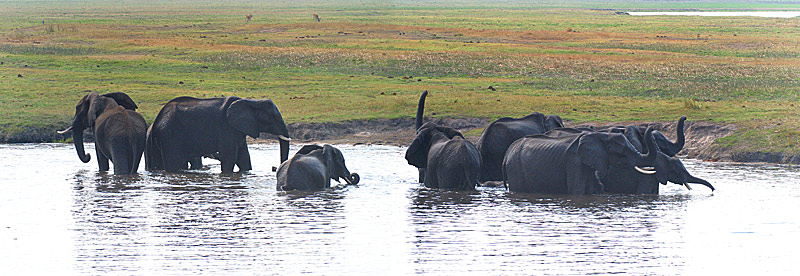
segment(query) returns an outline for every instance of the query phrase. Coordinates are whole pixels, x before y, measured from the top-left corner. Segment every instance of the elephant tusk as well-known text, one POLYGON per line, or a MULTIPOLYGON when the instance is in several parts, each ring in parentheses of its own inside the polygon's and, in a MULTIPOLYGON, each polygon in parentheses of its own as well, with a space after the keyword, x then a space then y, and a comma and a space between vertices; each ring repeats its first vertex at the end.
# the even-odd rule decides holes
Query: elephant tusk
POLYGON ((281 135, 280 135, 277 137, 281 140, 286 141, 291 141, 292 139, 288 137, 281 135))
POLYGON ((655 169, 655 167, 643 167, 642 169, 650 171, 654 171, 655 169))
POLYGON ((64 134, 72 130, 73 128, 73 126, 69 126, 71 127, 66 128, 68 129, 57 131, 58 134, 64 134))
POLYGON ((687 184, 689 183, 683 183, 683 184, 688 190, 692 190, 692 188, 687 184))
POLYGON ((645 170, 637 166, 634 166, 635 170, 643 174, 651 175, 656 173, 656 171, 652 170, 645 170))

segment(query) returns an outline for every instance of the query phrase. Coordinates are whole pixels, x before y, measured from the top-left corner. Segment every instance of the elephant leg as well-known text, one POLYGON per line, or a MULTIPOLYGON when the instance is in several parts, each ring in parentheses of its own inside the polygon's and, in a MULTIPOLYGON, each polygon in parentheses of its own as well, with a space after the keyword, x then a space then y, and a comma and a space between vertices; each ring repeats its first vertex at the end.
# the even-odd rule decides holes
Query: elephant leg
POLYGON ((236 165, 239 169, 240 173, 241 172, 252 170, 252 168, 251 161, 248 148, 246 143, 239 147, 239 149, 237 153, 236 165))
POLYGON ((130 164, 132 157, 126 156, 129 152, 122 150, 118 150, 113 152, 112 153, 112 157, 114 165, 114 174, 118 175, 125 174, 131 174, 130 164))
POLYGON ((573 195, 584 195, 591 194, 595 193, 594 186, 596 181, 595 172, 591 169, 579 164, 576 164, 567 169, 567 193, 573 195))
POLYGON ((108 171, 109 169, 109 159, 102 153, 99 145, 96 145, 95 149, 96 151, 96 159, 98 163, 99 169, 99 171, 108 171))
POLYGON ((424 183, 425 179, 425 172, 426 174, 425 168, 418 168, 419 176, 419 183, 424 183))
POLYGON ((226 146, 220 147, 219 156, 219 160, 221 164, 221 169, 223 174, 232 174, 234 166, 236 162, 237 158, 238 147, 231 147, 226 146))

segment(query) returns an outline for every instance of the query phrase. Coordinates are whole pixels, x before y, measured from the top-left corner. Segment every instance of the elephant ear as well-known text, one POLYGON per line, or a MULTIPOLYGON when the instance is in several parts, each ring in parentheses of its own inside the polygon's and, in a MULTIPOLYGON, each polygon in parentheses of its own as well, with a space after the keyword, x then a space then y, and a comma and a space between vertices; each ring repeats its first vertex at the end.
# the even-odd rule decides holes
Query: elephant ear
POLYGON ((306 145, 301 148, 295 155, 300 155, 307 154, 315 150, 322 149, 323 149, 323 147, 315 144, 311 145, 306 145))
POLYGON ((105 103, 104 105, 96 92, 92 92, 85 97, 86 102, 88 105, 87 113, 86 114, 89 128, 93 128, 95 124, 97 118, 105 107, 105 103))
POLYGON ((226 115, 228 122, 233 128, 242 132, 245 134, 254 138, 258 138, 260 133, 256 119, 256 114, 254 108, 253 103, 244 99, 239 99, 230 104, 227 110, 226 115))
MULTIPOLYGON (((338 151, 332 146, 327 144, 322 147, 323 153, 324 162, 326 167, 327 175, 338 182, 338 177, 335 177, 335 173, 334 175, 336 165, 335 164, 335 157, 338 151)), ((340 151, 338 154, 341 155, 340 151)))
POLYGON ((430 137, 433 130, 431 129, 424 129, 420 131, 406 151, 405 158, 408 162, 408 164, 412 165, 418 168, 423 168, 427 167, 427 159, 428 153, 430 146, 430 137))
POLYGON ((579 139, 578 144, 578 152, 581 162, 597 171, 599 176, 603 176, 607 174, 608 170, 608 154, 605 143, 602 138, 600 133, 583 133, 579 139))
POLYGON ((119 105, 124 107, 126 109, 135 111, 138 107, 132 99, 127 94, 120 92, 112 92, 114 93, 109 93, 101 95, 101 96, 111 98, 119 105))

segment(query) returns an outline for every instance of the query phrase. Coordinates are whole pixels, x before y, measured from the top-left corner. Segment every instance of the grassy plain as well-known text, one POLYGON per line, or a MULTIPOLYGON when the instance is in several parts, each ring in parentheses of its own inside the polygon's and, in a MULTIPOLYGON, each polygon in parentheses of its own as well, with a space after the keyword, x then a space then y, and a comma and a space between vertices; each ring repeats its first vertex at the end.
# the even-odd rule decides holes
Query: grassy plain
POLYGON ((574 122, 674 120, 680 116, 738 126, 737 133, 718 144, 744 151, 800 153, 800 18, 628 16, 615 13, 621 11, 669 9, 726 10, 800 10, 797 4, 734 2, 542 1, 368 1, 340 0, 319 5, 311 1, 194 1, 148 1, 120 7, 109 1, 3 1, 0 6, 0 130, 8 133, 65 124, 71 119, 76 102, 88 91, 129 93, 140 105, 140 111, 149 122, 168 99, 183 95, 206 97, 228 95, 275 100, 287 122, 324 122, 356 119, 413 117, 417 97, 422 90, 432 91, 427 106, 427 115, 492 118, 524 115, 536 111, 555 114, 574 122), (319 14, 321 22, 312 19, 312 14, 319 14))

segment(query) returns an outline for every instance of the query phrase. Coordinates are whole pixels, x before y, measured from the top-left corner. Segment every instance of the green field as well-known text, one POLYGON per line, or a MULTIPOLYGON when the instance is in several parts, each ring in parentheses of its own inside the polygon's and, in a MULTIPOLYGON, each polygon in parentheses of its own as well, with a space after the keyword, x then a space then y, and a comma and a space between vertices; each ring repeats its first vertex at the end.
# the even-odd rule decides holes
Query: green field
POLYGON ((521 116, 535 111, 559 115, 573 123, 674 120, 684 114, 691 119, 738 125, 738 131, 718 144, 737 150, 800 154, 800 18, 628 16, 616 11, 690 10, 800 10, 800 5, 791 2, 707 1, 683 2, 627 1, 355 1, 339 0, 317 5, 314 1, 149 1, 122 7, 107 1, 0 1, 0 129, 8 133, 69 123, 76 103, 87 91, 128 93, 140 104, 140 111, 150 122, 165 102, 182 94, 199 97, 230 96, 273 99, 288 122, 325 122, 358 119, 412 117, 419 92, 431 90, 426 113, 438 117, 484 117, 521 116), (311 19, 317 13, 322 22, 311 19))

